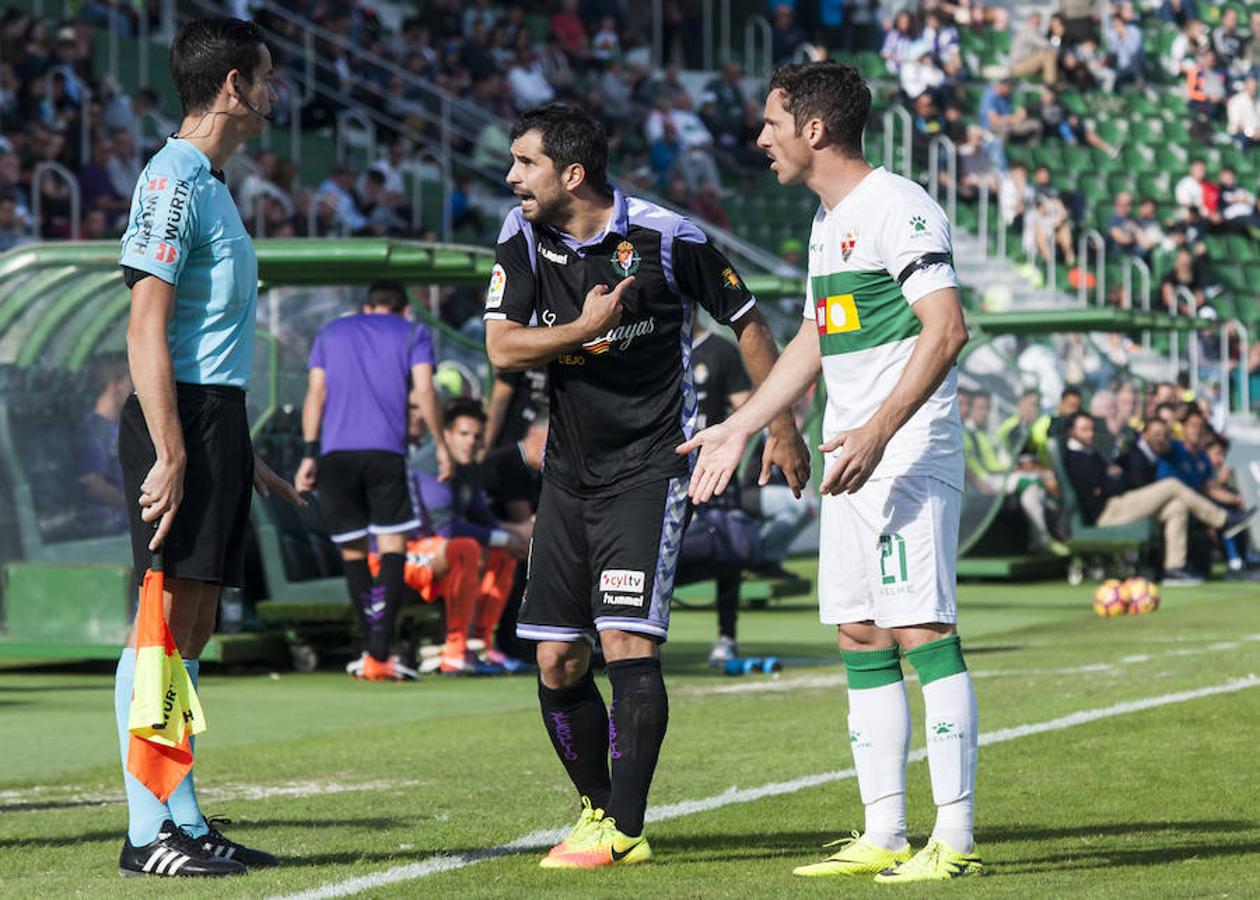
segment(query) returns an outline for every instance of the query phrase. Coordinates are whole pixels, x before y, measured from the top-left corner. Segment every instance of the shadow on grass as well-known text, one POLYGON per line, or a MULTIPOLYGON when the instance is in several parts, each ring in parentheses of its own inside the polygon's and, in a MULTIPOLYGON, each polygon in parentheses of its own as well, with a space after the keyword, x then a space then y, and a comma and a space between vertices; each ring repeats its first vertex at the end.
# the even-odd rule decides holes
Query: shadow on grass
MULTIPOLYGON (((230 837, 247 845, 252 843, 252 833, 260 830, 280 828, 302 829, 355 828, 398 828, 415 824, 417 820, 394 817, 362 817, 358 818, 326 819, 235 821, 231 827, 224 826, 230 837)), ((23 838, 0 838, 0 849, 36 848, 73 850, 83 844, 96 843, 121 843, 123 832, 121 828, 117 830, 101 830, 76 834, 41 835, 23 838)), ((438 850, 417 851, 425 855, 442 852, 438 850)), ((368 859, 372 858, 370 854, 364 854, 362 858, 368 859)))

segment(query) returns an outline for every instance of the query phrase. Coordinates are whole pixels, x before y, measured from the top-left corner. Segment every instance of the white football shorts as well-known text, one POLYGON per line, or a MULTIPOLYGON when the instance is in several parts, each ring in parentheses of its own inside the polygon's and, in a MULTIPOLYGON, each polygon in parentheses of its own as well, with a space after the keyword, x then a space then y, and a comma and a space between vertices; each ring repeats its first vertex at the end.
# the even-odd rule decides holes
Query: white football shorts
POLYGON ((822 497, 818 581, 820 620, 827 625, 873 621, 877 626, 888 628, 933 623, 956 623, 956 571, 962 492, 931 476, 900 476, 869 481, 856 493, 822 497))

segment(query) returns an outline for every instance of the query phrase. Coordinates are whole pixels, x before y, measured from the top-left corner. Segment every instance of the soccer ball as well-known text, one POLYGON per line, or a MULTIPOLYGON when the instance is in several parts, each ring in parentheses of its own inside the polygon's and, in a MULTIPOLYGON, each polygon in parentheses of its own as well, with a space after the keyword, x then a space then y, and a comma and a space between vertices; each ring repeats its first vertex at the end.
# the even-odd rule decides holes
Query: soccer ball
POLYGON ((1125 584, 1129 598, 1129 613, 1134 615, 1154 612, 1159 608, 1160 600, 1160 594, 1158 585, 1141 577, 1135 577, 1127 580, 1125 584))
POLYGON ((1129 594, 1124 582, 1113 578, 1102 583, 1095 591, 1093 606, 1094 611, 1101 617, 1108 618, 1125 614, 1129 608, 1129 594))

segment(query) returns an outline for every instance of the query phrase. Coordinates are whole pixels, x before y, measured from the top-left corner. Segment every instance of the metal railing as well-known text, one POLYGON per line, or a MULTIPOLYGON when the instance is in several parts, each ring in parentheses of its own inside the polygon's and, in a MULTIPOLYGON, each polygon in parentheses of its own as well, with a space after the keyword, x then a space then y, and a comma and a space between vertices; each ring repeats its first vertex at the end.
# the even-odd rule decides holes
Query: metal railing
POLYGON ((1231 403, 1229 333, 1231 327, 1238 333, 1240 341, 1240 355, 1237 369, 1240 375, 1239 393, 1241 404, 1240 413, 1245 416, 1250 416, 1250 391, 1249 374, 1247 368, 1250 352, 1249 332, 1245 325, 1237 318, 1224 321, 1220 327, 1221 357, 1221 366, 1222 378, 1221 382, 1222 402, 1226 417, 1230 414, 1231 403))
MULTIPOLYGON (((1190 390, 1196 394, 1199 386, 1199 344, 1197 332, 1190 331, 1187 340, 1187 361, 1189 370, 1190 390)), ((1180 305, 1183 300, 1189 309, 1189 317, 1194 320, 1198 315, 1198 301, 1193 291, 1184 286, 1178 286, 1175 290, 1175 308, 1171 311, 1173 315, 1180 315, 1180 305)), ((1170 335, 1170 354, 1176 372, 1180 370, 1180 349, 1179 332, 1174 330, 1170 335)))
POLYGON ((73 173, 62 164, 52 161, 44 161, 35 166, 31 178, 31 199, 30 208, 37 233, 42 235, 42 199, 41 182, 46 175, 55 175, 65 182, 69 189, 70 215, 70 240, 78 240, 80 236, 81 210, 81 197, 79 184, 73 173))
POLYGON ((1106 306, 1106 243, 1101 233, 1094 229, 1088 229, 1082 232, 1078 240, 1077 265, 1078 280, 1077 293, 1079 303, 1083 306, 1089 306, 1088 292, 1089 250, 1093 246, 1096 271, 1095 305, 1101 307, 1106 306))
POLYGON ((746 21, 744 31, 744 71, 751 76, 761 77, 769 73, 773 63, 773 33, 769 22, 762 15, 754 15, 746 21), (761 66, 757 66, 757 40, 760 35, 761 41, 761 66))
POLYGON ((320 206, 332 209, 335 215, 332 223, 335 230, 330 230, 329 235, 344 237, 349 237, 349 225, 341 215, 339 206, 335 200, 326 194, 313 191, 307 210, 307 237, 327 236, 318 234, 318 214, 320 206))
MULTIPOLYGON (((453 174, 450 160, 435 150, 427 149, 413 156, 417 161, 424 160, 430 161, 438 167, 442 177, 442 210, 441 233, 443 241, 450 241, 452 226, 451 198, 453 191, 453 174)), ((418 231, 422 225, 421 214, 423 181, 418 172, 411 172, 412 182, 411 222, 413 229, 418 231)))
POLYGON ((899 121, 903 127, 902 152, 905 169, 901 174, 911 179, 913 166, 911 142, 913 128, 911 116, 905 108, 899 105, 893 105, 886 110, 883 116, 884 166, 887 171, 896 173, 895 154, 895 137, 896 125, 899 121))
MULTIPOLYGON (((942 153, 945 157, 947 175, 949 180, 945 209, 950 223, 956 222, 957 208, 958 165, 956 144, 945 134, 938 134, 931 139, 928 145, 929 191, 934 201, 940 204, 940 167, 942 153)), ((907 170, 904 177, 911 178, 912 164, 909 160, 909 150, 907 149, 907 170)), ((910 132, 907 126, 906 148, 908 148, 910 132)))
MULTIPOLYGON (((1126 308, 1133 308, 1135 304, 1133 292, 1133 273, 1136 269, 1141 278, 1142 290, 1141 296, 1143 310, 1149 312, 1152 307, 1152 275, 1149 267, 1143 259, 1132 255, 1123 267, 1122 271, 1123 283, 1123 303, 1126 308)), ((1143 332, 1142 343, 1143 349, 1149 351, 1151 344, 1151 334, 1149 330, 1143 332)))

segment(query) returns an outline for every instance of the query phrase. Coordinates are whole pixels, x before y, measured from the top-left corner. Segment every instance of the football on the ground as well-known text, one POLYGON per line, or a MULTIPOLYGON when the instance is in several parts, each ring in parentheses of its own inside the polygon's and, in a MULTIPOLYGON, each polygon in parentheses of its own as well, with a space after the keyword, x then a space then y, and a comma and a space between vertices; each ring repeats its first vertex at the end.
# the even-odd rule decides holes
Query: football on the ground
POLYGON ((1159 586, 1143 577, 1136 577, 1126 580, 1125 585, 1129 600, 1129 613, 1134 615, 1154 612, 1159 608, 1160 602, 1159 586))
POLYGON ((1122 615, 1129 611, 1129 596, 1125 582, 1115 579, 1106 580, 1096 589, 1093 604, 1094 611, 1101 617, 1107 618, 1122 615))

